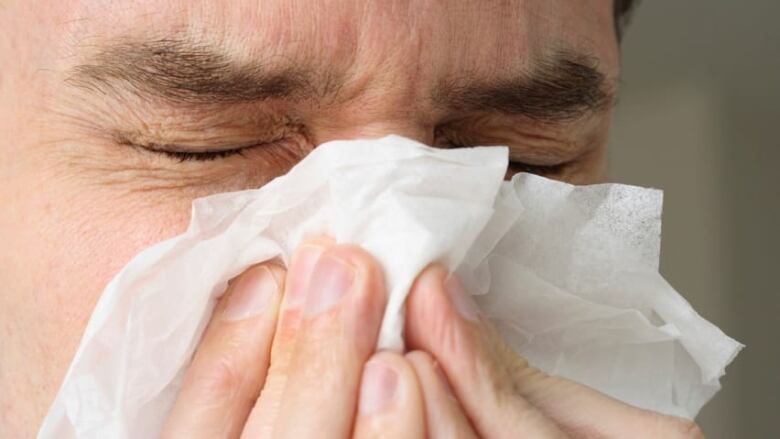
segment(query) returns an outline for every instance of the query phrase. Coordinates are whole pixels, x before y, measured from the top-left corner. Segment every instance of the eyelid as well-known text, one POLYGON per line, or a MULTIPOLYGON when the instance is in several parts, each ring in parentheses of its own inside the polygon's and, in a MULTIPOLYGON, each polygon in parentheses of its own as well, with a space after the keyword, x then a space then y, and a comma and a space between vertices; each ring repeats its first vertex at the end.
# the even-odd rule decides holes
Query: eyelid
MULTIPOLYGON (((512 173, 524 172, 549 177, 559 175, 570 166, 576 163, 578 159, 571 159, 556 161, 553 163, 530 163, 526 161, 513 159, 512 152, 510 147, 509 161, 508 166, 508 171, 512 173)), ((477 145, 462 145, 449 139, 442 139, 441 136, 435 144, 437 147, 448 148, 457 148, 472 147, 477 145)))
POLYGON ((134 142, 127 139, 122 139, 117 143, 148 153, 152 153, 166 156, 177 160, 181 162, 190 161, 209 161, 229 157, 235 155, 242 155, 248 149, 267 145, 274 142, 265 142, 265 141, 217 149, 206 147, 187 146, 150 142, 145 143, 139 142, 134 142))
MULTIPOLYGON (((186 162, 198 162, 213 161, 228 158, 235 155, 243 156, 248 149, 271 145, 279 142, 260 141, 249 144, 240 145, 222 149, 210 149, 206 146, 200 151, 198 147, 190 146, 183 146, 174 144, 150 143, 136 143, 124 138, 120 143, 146 152, 165 156, 181 163, 186 162)), ((535 164, 511 159, 510 153, 509 169, 514 172, 524 172, 542 175, 557 175, 572 162, 565 162, 553 164, 535 164)), ((455 148, 470 147, 466 145, 458 145, 451 142, 447 145, 437 145, 441 147, 448 147, 455 148)))
POLYGON ((448 144, 454 147, 469 147, 486 145, 509 146, 509 161, 541 168, 552 167, 577 162, 593 148, 576 129, 572 131, 571 127, 541 124, 515 118, 504 118, 491 115, 476 115, 447 121, 437 125, 435 133, 435 145, 448 144))
MULTIPOLYGON (((543 170, 546 169, 551 172, 572 162, 576 161, 576 159, 565 159, 561 158, 547 162, 540 162, 533 160, 513 159, 513 154, 512 147, 508 145, 509 151, 509 163, 525 167, 543 170)), ((444 145, 441 140, 433 144, 437 147, 444 148, 468 148, 478 146, 492 146, 486 144, 482 145, 470 144, 462 144, 445 138, 444 145)), ((506 145, 494 145, 497 146, 508 146, 506 145)))
POLYGON ((237 155, 244 156, 244 149, 237 149, 214 151, 193 152, 183 151, 168 151, 150 150, 150 151, 168 156, 181 162, 194 161, 211 161, 237 155))
POLYGON ((116 132, 113 136, 116 144, 127 146, 145 153, 153 153, 175 159, 181 162, 188 161, 207 161, 225 158, 235 155, 242 155, 247 149, 269 145, 283 141, 283 138, 278 138, 257 140, 253 139, 240 143, 217 145, 182 144, 174 142, 161 142, 133 132, 116 132))
POLYGON ((514 173, 523 172, 545 176, 556 175, 560 174, 567 166, 571 165, 571 162, 568 162, 555 165, 534 165, 510 160, 508 168, 514 173))
POLYGON ((226 162, 233 156, 237 156, 241 159, 251 160, 269 164, 275 168, 280 168, 288 169, 293 166, 310 152, 314 148, 306 138, 294 135, 287 135, 273 140, 263 139, 231 146, 225 145, 217 149, 213 147, 202 147, 201 151, 194 146, 189 145, 148 143, 140 141, 123 143, 147 155, 163 156, 169 160, 181 163, 186 162, 197 162, 218 161, 224 158, 226 162))

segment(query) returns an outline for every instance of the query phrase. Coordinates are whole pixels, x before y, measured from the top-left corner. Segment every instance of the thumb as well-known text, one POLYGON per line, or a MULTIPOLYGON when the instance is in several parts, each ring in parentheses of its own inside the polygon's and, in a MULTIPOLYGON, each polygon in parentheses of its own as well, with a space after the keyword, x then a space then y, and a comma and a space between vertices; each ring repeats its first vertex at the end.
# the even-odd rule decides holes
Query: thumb
POLYGON ((536 427, 542 431, 556 425, 573 437, 588 436, 612 438, 633 437, 637 438, 674 437, 697 438, 702 437, 697 425, 689 420, 668 416, 631 406, 583 385, 563 378, 552 376, 530 366, 527 361, 513 351, 490 323, 480 313, 471 295, 466 292, 454 276, 449 276, 443 268, 434 266, 426 269, 418 278, 408 298, 407 339, 411 349, 426 350, 436 357, 450 378, 454 390, 482 435, 492 436, 494 426, 516 429, 507 431, 529 431, 528 413, 535 420, 537 413, 544 415, 536 427))
POLYGON ((508 431, 535 437, 552 438, 565 437, 558 426, 540 412, 516 390, 515 378, 532 376, 538 372, 528 366, 526 361, 512 352, 500 337, 496 337, 494 328, 482 317, 476 304, 454 276, 450 276, 441 266, 433 265, 422 272, 415 282, 408 298, 406 331, 408 348, 426 351, 436 358, 449 379, 455 394, 480 436, 491 437, 504 437, 508 431))

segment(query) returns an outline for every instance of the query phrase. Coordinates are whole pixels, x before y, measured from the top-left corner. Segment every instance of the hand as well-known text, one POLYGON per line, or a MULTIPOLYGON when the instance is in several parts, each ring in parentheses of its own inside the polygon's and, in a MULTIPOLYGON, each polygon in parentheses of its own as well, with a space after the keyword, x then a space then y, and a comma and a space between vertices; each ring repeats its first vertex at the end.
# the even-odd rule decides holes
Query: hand
POLYGON ((454 276, 449 276, 443 268, 433 265, 425 270, 416 280, 407 302, 407 318, 406 331, 407 347, 429 352, 441 366, 456 396, 478 434, 483 437, 596 438, 701 438, 702 434, 694 422, 632 407, 587 387, 568 380, 548 375, 530 366, 525 360, 514 353, 486 320, 482 318, 474 301, 454 276))
POLYGON ((209 438, 220 437, 345 437, 352 434, 356 437, 423 437, 425 433, 425 415, 420 385, 410 361, 398 353, 373 353, 386 299, 381 272, 373 258, 355 246, 335 245, 326 238, 305 243, 294 253, 287 276, 281 267, 268 263, 253 267, 230 283, 228 290, 219 303, 183 381, 183 386, 164 428, 163 437, 209 438))

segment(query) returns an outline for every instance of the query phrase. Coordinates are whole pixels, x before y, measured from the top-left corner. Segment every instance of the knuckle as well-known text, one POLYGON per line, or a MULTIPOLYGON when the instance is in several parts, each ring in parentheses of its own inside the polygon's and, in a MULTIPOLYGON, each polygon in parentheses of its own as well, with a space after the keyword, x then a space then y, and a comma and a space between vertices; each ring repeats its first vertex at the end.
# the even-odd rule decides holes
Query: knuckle
MULTIPOLYGON (((343 391, 347 378, 353 371, 358 369, 357 365, 358 361, 353 355, 346 354, 343 349, 337 347, 333 349, 321 349, 316 346, 313 350, 307 350, 304 355, 297 357, 288 371, 290 378, 299 385, 303 383, 317 383, 318 391, 313 393, 310 397, 321 396, 325 398, 337 392, 343 391)), ((321 401, 317 398, 309 401, 315 407, 321 401)))
POLYGON ((703 439, 704 437, 703 431, 700 428, 695 422, 688 420, 682 420, 678 428, 681 433, 681 437, 687 439, 703 439))
POLYGON ((705 437, 701 429, 694 421, 678 417, 655 414, 657 423, 657 432, 663 437, 686 439, 702 439, 705 437))
POLYGON ((229 400, 235 396, 243 384, 244 375, 239 369, 239 363, 237 359, 234 355, 224 354, 204 364, 199 365, 193 372, 192 378, 189 384, 197 400, 204 403, 217 403, 229 400))

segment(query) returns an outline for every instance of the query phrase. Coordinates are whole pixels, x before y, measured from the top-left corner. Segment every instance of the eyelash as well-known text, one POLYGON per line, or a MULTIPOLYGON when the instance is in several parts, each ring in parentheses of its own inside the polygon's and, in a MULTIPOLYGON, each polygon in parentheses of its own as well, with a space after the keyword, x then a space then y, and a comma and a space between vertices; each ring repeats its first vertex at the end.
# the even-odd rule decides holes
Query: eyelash
POLYGON ((201 162, 210 161, 227 158, 235 155, 244 156, 245 150, 263 145, 267 145, 267 142, 258 143, 222 150, 217 150, 197 152, 189 151, 178 151, 175 145, 163 145, 155 143, 137 143, 129 141, 126 139, 120 139, 118 143, 132 147, 146 153, 151 153, 164 156, 177 161, 181 163, 193 161, 201 162))
MULTIPOLYGON (((181 163, 190 162, 205 162, 228 158, 236 155, 244 157, 245 150, 262 145, 267 145, 267 143, 258 143, 258 144, 239 147, 231 149, 212 151, 195 152, 189 151, 176 151, 160 149, 158 145, 149 144, 145 145, 132 144, 132 146, 140 148, 146 151, 166 156, 181 163)), ((541 175, 554 175, 560 173, 567 163, 552 165, 534 165, 522 162, 514 161, 509 161, 509 169, 515 172, 523 172, 541 175)), ((453 149, 465 146, 452 145, 453 149)))
POLYGON ((251 147, 245 147, 233 149, 214 151, 193 152, 181 151, 159 150, 145 147, 144 148, 152 152, 162 154, 178 161, 181 163, 191 161, 197 161, 201 162, 210 161, 227 158, 235 155, 244 156, 244 150, 251 147))
POLYGON ((513 161, 509 161, 509 168, 514 172, 523 172, 545 176, 550 175, 558 175, 569 163, 564 163, 553 165, 533 165, 521 162, 513 161))

